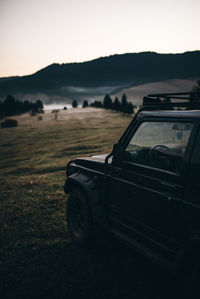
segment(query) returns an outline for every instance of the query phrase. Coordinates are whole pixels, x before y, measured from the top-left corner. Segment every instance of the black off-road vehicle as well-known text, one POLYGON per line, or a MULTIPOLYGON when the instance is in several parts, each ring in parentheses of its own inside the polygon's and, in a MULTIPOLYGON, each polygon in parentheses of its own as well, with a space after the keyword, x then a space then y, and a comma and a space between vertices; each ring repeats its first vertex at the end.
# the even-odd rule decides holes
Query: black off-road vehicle
POLYGON ((92 244, 97 236, 99 229, 107 230, 122 241, 134 247, 146 256, 164 266, 174 273, 178 273, 182 280, 188 282, 183 284, 182 298, 200 298, 200 99, 198 94, 192 93, 177 93, 175 94, 155 94, 144 97, 143 106, 137 113, 117 144, 113 145, 113 150, 109 155, 93 156, 85 158, 79 158, 68 163, 67 168, 67 179, 64 185, 64 192, 69 195, 67 206, 67 219, 68 227, 73 239, 80 244, 92 244))

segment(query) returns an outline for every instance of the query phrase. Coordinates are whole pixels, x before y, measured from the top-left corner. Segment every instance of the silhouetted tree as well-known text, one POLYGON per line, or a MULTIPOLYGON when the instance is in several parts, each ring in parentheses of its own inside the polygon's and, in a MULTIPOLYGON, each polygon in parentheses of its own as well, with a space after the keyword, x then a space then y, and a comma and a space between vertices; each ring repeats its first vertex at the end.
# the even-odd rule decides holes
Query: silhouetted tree
POLYGON ((122 105, 120 102, 118 98, 119 97, 115 97, 115 99, 113 103, 112 104, 112 100, 108 94, 106 94, 104 98, 103 105, 101 101, 96 101, 91 103, 90 106, 90 107, 103 108, 108 109, 112 109, 116 111, 120 111, 126 113, 131 114, 135 111, 133 109, 137 106, 133 106, 133 104, 129 102, 127 102, 127 98, 125 94, 123 94, 122 99, 122 105))
POLYGON ((76 100, 73 100, 72 105, 73 108, 77 108, 78 104, 76 100))
POLYGON ((133 104, 130 102, 128 102, 126 109, 126 111, 125 112, 129 114, 132 114, 134 112, 133 108, 133 104))
POLYGON ((122 105, 126 105, 127 103, 127 97, 125 93, 122 95, 122 105))
POLYGON ((103 107, 103 105, 101 101, 95 101, 91 103, 90 106, 90 107, 101 108, 103 107))
POLYGON ((112 100, 109 95, 110 94, 106 94, 103 101, 103 107, 106 109, 111 109, 112 107, 112 100))
POLYGON ((25 100, 24 103, 24 108, 25 112, 29 112, 31 109, 31 103, 29 101, 25 100))
POLYGON ((34 113, 41 112, 43 111, 43 104, 41 100, 39 100, 35 103, 30 102, 26 100, 27 101, 22 102, 16 99, 11 95, 8 95, 4 102, 2 103, 1 104, 0 111, 1 109, 0 115, 1 117, 6 116, 16 115, 19 114, 31 111, 34 111, 34 113))
POLYGON ((127 109, 128 104, 126 95, 125 92, 122 96, 121 103, 121 111, 127 113, 127 111, 128 107, 127 109))
POLYGON ((11 95, 8 95, 4 102, 4 107, 5 115, 14 115, 16 110, 16 102, 15 98, 11 95))
POLYGON ((39 100, 41 99, 37 100, 35 104, 37 112, 39 112, 43 110, 43 104, 41 100, 39 100))
POLYGON ((86 100, 84 100, 82 107, 83 108, 85 108, 89 106, 88 101, 86 100))
POLYGON ((118 98, 119 97, 115 97, 115 98, 114 102, 112 106, 113 110, 120 111, 120 105, 121 107, 120 102, 118 98))

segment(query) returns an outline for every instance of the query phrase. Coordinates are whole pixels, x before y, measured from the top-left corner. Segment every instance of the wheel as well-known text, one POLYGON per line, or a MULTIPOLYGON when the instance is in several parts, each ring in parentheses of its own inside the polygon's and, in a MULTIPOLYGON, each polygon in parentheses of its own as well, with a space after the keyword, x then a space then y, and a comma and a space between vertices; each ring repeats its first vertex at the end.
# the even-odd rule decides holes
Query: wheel
POLYGON ((200 297, 200 263, 196 263, 198 264, 193 264, 193 265, 189 267, 189 269, 184 277, 184 278, 180 284, 180 289, 178 292, 178 294, 177 299, 199 299, 200 297))
POLYGON ((88 200, 85 195, 81 190, 77 189, 72 189, 67 201, 67 206, 66 217, 68 228, 73 240, 78 244, 81 245, 90 245, 92 244, 94 240, 94 236, 91 209, 88 200))

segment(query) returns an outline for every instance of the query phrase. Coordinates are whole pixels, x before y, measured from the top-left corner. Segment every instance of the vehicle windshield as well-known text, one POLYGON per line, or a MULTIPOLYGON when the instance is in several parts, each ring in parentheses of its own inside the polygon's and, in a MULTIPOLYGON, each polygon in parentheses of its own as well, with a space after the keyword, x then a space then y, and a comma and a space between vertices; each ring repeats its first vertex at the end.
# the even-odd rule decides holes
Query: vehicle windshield
POLYGON ((165 122, 160 122, 143 122, 139 127, 131 139, 125 151, 125 159, 130 161, 163 169, 175 172, 177 172, 180 168, 183 158, 188 141, 190 135, 193 127, 192 123, 165 122))

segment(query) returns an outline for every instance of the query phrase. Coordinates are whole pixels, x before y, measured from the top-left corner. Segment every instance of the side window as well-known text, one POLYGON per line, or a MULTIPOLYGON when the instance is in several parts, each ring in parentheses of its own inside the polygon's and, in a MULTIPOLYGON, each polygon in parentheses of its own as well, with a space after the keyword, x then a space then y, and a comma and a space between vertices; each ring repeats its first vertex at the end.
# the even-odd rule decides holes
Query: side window
POLYGON ((193 127, 192 123, 164 122, 152 122, 143 122, 139 127, 133 136, 125 150, 124 157, 125 160, 133 162, 144 165, 146 165, 165 170, 177 173, 180 169, 183 161, 183 158, 188 141, 190 135, 193 127))

